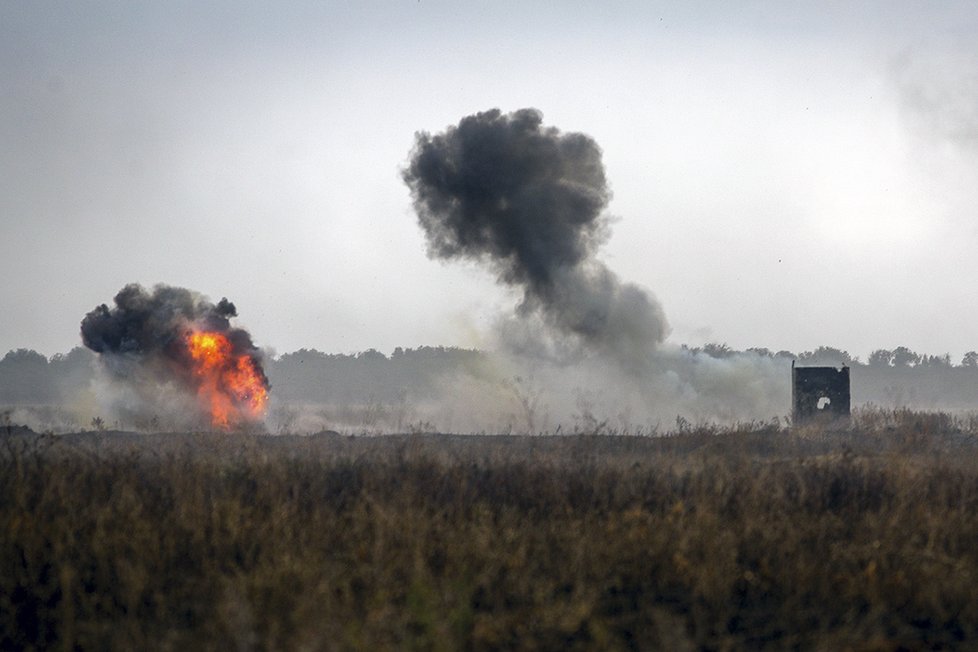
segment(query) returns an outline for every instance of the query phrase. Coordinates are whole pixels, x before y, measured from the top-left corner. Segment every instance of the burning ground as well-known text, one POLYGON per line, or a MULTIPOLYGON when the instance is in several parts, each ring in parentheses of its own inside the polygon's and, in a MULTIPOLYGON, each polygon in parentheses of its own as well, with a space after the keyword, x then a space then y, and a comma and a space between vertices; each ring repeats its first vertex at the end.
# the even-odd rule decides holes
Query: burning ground
POLYGON ((83 343, 98 354, 106 382, 100 394, 109 411, 131 422, 161 420, 175 427, 233 430, 256 426, 261 422, 267 405, 270 386, 262 367, 261 354, 245 329, 231 326, 230 319, 237 316, 236 307, 224 297, 216 305, 191 290, 161 284, 148 291, 135 283, 126 286, 115 296, 113 308, 103 303, 86 315, 80 326, 83 343))

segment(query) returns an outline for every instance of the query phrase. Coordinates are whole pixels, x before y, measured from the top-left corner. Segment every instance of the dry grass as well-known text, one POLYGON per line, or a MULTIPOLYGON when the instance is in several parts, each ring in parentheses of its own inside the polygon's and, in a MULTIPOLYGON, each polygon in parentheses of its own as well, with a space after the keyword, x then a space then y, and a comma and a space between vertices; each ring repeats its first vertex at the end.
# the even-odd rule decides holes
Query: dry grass
POLYGON ((11 431, 0 437, 0 649, 672 649, 943 649, 978 645, 978 462, 978 441, 960 422, 937 415, 880 412, 858 416, 854 431, 783 431, 763 424, 730 429, 694 428, 666 437, 460 437, 433 435, 391 437, 90 434, 54 437, 11 431))

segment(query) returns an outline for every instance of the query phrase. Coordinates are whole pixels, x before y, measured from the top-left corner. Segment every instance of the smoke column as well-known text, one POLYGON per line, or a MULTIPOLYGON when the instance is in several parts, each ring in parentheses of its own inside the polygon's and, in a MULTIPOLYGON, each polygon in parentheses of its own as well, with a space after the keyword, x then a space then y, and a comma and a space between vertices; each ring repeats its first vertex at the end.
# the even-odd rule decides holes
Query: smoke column
POLYGON ((261 420, 267 402, 269 385, 261 365, 261 355, 247 331, 231 326, 229 320, 237 315, 235 306, 225 298, 214 304, 198 294, 183 288, 158 285, 148 292, 136 283, 124 287, 114 298, 114 306, 100 305, 86 315, 80 325, 83 343, 98 354, 103 367, 116 384, 127 390, 124 413, 131 417, 149 414, 186 418, 189 410, 191 426, 207 422, 213 427, 228 430, 261 420))
POLYGON ((557 335, 578 342, 584 349, 616 360, 622 368, 641 374, 651 354, 669 331, 660 304, 642 288, 622 281, 594 256, 608 234, 608 221, 602 212, 610 201, 599 145, 582 133, 566 133, 542 125, 542 113, 528 108, 504 115, 497 108, 464 118, 438 135, 419 132, 403 178, 411 191, 416 212, 427 239, 429 256, 441 259, 471 259, 490 265, 504 284, 522 289, 523 295, 518 314, 526 321, 537 316, 557 335))
MULTIPOLYGON (((426 239, 429 257, 445 260, 472 260, 488 266, 502 283, 523 292, 515 315, 500 322, 499 333, 510 355, 487 378, 497 377, 497 386, 516 395, 517 410, 523 408, 527 430, 571 420, 588 428, 601 421, 663 423, 677 415, 726 421, 784 415, 788 405, 786 368, 781 362, 749 354, 718 360, 664 343, 669 328, 661 306, 643 287, 623 282, 596 257, 610 230, 605 210, 610 198, 599 146, 586 134, 565 132, 543 125, 540 111, 525 108, 506 115, 495 109, 466 117, 438 134, 418 133, 403 174, 426 239)), ((476 383, 472 405, 485 405, 492 389, 476 383)), ((457 404, 461 382, 454 382, 450 393, 457 404)))

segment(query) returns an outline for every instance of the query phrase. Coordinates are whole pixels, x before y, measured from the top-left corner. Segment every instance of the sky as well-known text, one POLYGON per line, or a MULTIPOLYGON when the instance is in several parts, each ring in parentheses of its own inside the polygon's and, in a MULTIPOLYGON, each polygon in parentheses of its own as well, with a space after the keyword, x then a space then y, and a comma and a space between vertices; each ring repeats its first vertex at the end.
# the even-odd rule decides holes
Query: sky
POLYGON ((864 358, 874 349, 907 346, 921 353, 960 355, 978 345, 978 31, 978 4, 971 2, 432 2, 24 2, 0 0, 0 351, 24 347, 52 355, 80 345, 79 321, 128 283, 177 285, 231 301, 257 344, 280 354, 307 347, 336 353, 423 346, 487 347, 494 324, 520 301, 484 265, 430 259, 402 174, 419 131, 437 133, 476 111, 539 108, 547 125, 589 135, 600 145, 611 191, 611 232, 598 257, 625 281, 643 286, 661 302, 671 329, 667 342, 805 351, 827 344, 864 358))

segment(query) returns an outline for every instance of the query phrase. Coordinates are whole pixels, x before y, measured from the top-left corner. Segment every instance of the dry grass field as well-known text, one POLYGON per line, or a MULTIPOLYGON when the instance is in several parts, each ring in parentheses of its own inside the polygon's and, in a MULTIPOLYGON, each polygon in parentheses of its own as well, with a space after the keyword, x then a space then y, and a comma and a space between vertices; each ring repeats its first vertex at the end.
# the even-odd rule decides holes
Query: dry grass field
POLYGON ((0 649, 438 650, 541 649, 783 649, 850 650, 947 649, 978 646, 978 433, 972 425, 938 413, 862 412, 848 430, 784 429, 764 423, 730 428, 687 426, 664 436, 469 437, 429 434, 377 437, 90 433, 46 437, 11 427, 0 433, 0 649))

